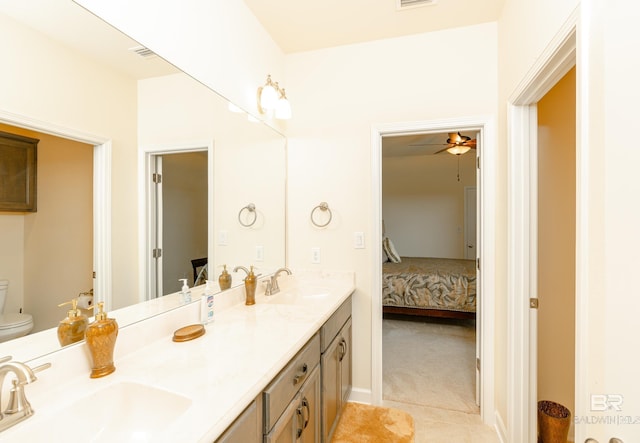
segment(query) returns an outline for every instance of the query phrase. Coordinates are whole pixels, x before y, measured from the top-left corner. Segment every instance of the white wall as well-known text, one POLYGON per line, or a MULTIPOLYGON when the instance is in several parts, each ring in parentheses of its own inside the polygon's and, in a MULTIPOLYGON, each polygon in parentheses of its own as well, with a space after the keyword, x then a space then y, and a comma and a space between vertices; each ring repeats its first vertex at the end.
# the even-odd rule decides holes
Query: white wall
POLYGON ((406 257, 435 257, 465 259, 464 230, 464 190, 466 186, 475 186, 475 158, 475 150, 459 157, 446 153, 435 155, 383 157, 382 166, 382 213, 387 235, 393 242, 399 254, 406 257), (460 163, 460 181, 457 180, 458 172, 458 159, 460 163))
MULTIPOLYGON (((31 120, 35 123, 42 122, 75 132, 93 134, 113 140, 112 163, 113 184, 112 197, 113 211, 112 215, 113 297, 114 303, 119 307, 130 303, 130 297, 137 301, 137 257, 136 194, 130 191, 136 188, 136 82, 118 73, 109 72, 96 62, 82 58, 48 38, 35 32, 0 15, 0 40, 7 42, 3 47, 3 65, 11 69, 0 69, 0 111, 6 115, 14 114, 31 120)), ((12 289, 22 293, 20 285, 12 283, 12 289)))
POLYGON ((373 224, 371 203, 372 179, 370 130, 373 124, 495 114, 497 90, 497 25, 489 23, 481 25, 296 54, 287 56, 287 78, 292 92, 290 97, 296 105, 294 118, 289 122, 289 170, 288 231, 289 263, 295 267, 317 267, 354 270, 356 274, 356 291, 354 299, 354 387, 367 393, 371 388, 371 264, 373 249, 380 244, 371 235, 373 224), (311 209, 321 201, 326 201, 334 212, 334 219, 327 229, 315 229, 308 220, 311 209), (354 231, 364 231, 366 250, 352 248, 354 231), (446 66, 453 55, 475 69, 455 70, 446 66), (310 263, 310 247, 321 247, 322 263, 318 266, 310 263))

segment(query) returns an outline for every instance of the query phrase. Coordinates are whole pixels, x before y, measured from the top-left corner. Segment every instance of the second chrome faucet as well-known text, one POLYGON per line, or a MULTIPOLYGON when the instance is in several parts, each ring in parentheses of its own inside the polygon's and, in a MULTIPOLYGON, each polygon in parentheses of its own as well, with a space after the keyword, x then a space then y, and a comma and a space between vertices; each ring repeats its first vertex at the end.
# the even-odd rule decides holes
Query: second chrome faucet
POLYGON ((268 282, 265 291, 265 295, 273 295, 279 292, 280 290, 278 282, 278 276, 283 272, 288 275, 292 274, 291 270, 285 267, 282 267, 275 271, 268 282))

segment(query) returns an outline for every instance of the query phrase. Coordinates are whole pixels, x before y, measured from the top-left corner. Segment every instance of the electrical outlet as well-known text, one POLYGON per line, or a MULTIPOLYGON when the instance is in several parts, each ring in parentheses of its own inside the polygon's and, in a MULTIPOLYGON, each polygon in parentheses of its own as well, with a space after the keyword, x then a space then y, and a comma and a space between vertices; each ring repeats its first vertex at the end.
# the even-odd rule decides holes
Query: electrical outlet
POLYGON ((312 247, 311 250, 311 263, 316 264, 320 264, 321 260, 320 248, 318 247, 312 247))
POLYGON ((255 260, 258 261, 263 261, 264 259, 264 247, 260 245, 259 245, 257 246, 256 247, 256 253, 255 260))
POLYGON ((224 246, 228 245, 228 231, 224 230, 220 230, 219 232, 218 239, 218 245, 224 246))
POLYGON ((363 249, 365 248, 365 244, 364 233, 360 231, 356 231, 358 232, 354 232, 354 248, 359 249, 363 249))

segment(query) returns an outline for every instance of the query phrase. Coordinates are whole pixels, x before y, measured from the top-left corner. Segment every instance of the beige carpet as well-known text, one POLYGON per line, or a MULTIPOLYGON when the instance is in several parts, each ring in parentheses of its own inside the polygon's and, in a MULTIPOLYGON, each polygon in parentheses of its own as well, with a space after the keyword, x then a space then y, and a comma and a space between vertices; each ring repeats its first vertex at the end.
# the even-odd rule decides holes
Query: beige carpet
POLYGON ((473 321, 466 320, 456 321, 443 320, 409 321, 384 319, 383 324, 383 399, 387 400, 468 413, 479 413, 479 409, 475 402, 475 325, 473 321))
POLYGON ((347 402, 333 435, 331 443, 414 443, 414 430, 413 417, 408 413, 397 409, 347 402))

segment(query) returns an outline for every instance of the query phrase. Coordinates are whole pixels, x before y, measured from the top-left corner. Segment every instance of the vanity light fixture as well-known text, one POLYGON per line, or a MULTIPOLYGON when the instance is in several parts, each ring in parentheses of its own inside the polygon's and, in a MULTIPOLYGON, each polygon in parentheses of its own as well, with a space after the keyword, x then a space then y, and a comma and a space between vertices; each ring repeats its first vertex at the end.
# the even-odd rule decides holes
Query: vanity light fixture
POLYGON ((273 82, 270 75, 268 75, 265 85, 258 88, 257 93, 257 107, 260 114, 268 114, 275 111, 275 118, 285 120, 291 118, 291 106, 286 96, 284 88, 279 87, 278 82, 273 82))

